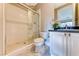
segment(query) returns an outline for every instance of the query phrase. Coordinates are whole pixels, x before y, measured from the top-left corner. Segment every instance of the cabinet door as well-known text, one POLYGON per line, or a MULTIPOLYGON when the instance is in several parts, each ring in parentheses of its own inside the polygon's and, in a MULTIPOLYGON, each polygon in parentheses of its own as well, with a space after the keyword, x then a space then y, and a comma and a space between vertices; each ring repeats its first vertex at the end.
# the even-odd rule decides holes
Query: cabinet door
POLYGON ((71 56, 79 56, 79 33, 71 33, 71 56))
POLYGON ((49 36, 50 34, 50 51, 51 55, 53 55, 60 56, 65 55, 65 37, 64 33, 58 32, 50 32, 49 36))

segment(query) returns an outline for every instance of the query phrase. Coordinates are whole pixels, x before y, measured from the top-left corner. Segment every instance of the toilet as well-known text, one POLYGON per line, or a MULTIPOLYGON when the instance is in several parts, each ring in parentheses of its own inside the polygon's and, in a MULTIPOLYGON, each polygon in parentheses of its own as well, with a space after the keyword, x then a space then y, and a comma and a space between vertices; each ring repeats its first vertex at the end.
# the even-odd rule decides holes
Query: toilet
POLYGON ((49 39, 48 35, 49 37, 49 33, 47 32, 41 32, 40 35, 42 39, 43 37, 45 45, 50 46, 49 39))
POLYGON ((38 46, 42 46, 44 43, 44 39, 42 38, 36 38, 35 40, 34 38, 34 43, 36 47, 38 46))
POLYGON ((36 38, 35 40, 34 38, 35 49, 35 53, 39 53, 37 54, 42 55, 43 52, 44 40, 43 38, 36 38))
POLYGON ((45 32, 41 32, 40 34, 40 38, 38 38, 34 39, 34 43, 36 48, 35 47, 35 52, 39 53, 41 56, 44 52, 45 47, 44 49, 44 47, 45 41, 47 37, 47 33, 45 32))

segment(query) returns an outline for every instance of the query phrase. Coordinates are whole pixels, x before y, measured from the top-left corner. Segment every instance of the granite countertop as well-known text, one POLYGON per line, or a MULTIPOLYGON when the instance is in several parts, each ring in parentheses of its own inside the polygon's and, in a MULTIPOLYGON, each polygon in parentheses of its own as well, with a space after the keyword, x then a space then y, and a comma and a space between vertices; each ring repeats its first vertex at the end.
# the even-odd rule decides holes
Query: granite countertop
POLYGON ((70 32, 75 33, 79 33, 79 26, 70 26, 72 27, 67 27, 67 30, 66 27, 61 27, 56 30, 51 29, 51 30, 48 31, 51 32, 70 32))
POLYGON ((57 30, 49 30, 49 32, 73 32, 71 33, 75 32, 73 33, 79 33, 79 29, 59 29, 57 30))

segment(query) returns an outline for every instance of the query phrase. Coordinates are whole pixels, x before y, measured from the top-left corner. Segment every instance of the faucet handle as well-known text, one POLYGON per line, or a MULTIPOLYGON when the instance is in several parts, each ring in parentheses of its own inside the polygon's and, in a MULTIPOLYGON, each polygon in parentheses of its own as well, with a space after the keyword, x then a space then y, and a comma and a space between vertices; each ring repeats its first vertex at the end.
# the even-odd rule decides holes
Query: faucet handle
POLYGON ((67 23, 65 26, 65 29, 67 29, 67 23))

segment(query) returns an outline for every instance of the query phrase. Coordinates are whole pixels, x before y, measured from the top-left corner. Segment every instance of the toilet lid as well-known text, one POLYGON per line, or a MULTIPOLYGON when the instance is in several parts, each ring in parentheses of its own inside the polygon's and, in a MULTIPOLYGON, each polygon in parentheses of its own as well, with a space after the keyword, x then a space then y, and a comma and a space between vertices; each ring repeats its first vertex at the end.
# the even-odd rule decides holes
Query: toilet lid
POLYGON ((38 38, 33 41, 37 43, 39 42, 43 42, 45 40, 42 38, 38 38))

